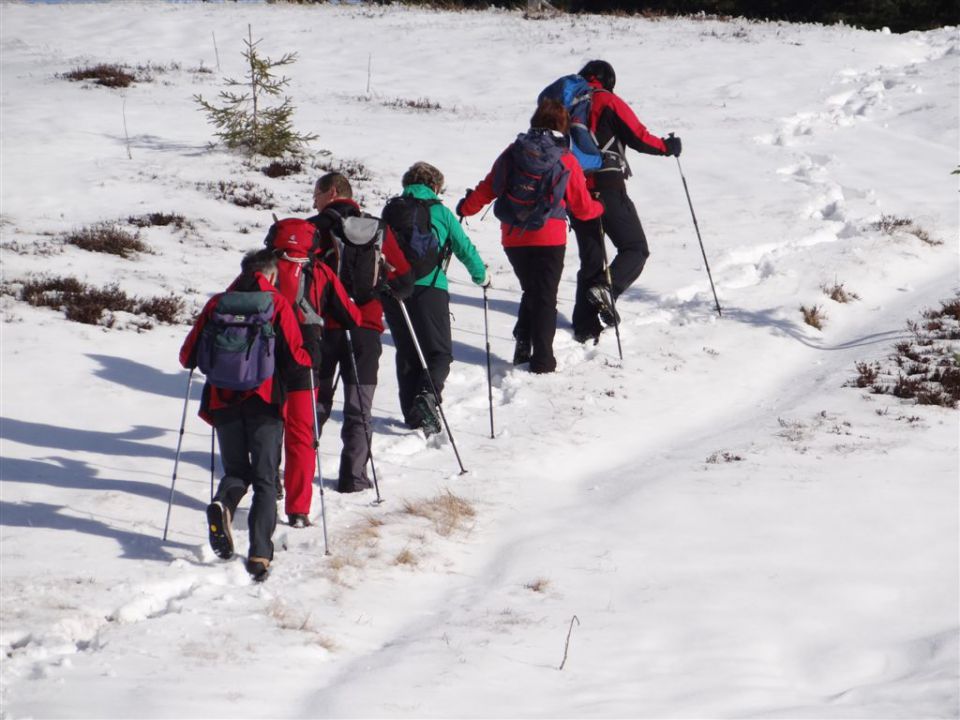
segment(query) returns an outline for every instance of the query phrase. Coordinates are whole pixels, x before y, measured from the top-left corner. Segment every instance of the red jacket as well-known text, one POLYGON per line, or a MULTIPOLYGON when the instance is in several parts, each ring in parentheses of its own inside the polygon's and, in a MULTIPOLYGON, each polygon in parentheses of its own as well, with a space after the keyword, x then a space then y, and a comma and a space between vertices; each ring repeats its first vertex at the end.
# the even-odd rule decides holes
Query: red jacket
POLYGON ((591 104, 589 126, 601 148, 607 147, 620 157, 619 163, 605 162, 605 168, 590 174, 588 185, 592 190, 598 183, 605 184, 609 181, 620 183, 630 174, 625 157, 625 148, 629 147, 641 153, 659 155, 667 155, 667 149, 662 139, 650 133, 627 103, 614 93, 604 89, 597 79, 589 82, 595 90, 591 104))
MULTIPOLYGON (((337 320, 341 326, 349 328, 355 327, 361 323, 362 319, 361 311, 350 297, 334 271, 326 263, 316 260, 310 264, 313 274, 308 278, 306 299, 319 314, 326 315, 337 320)), ((300 324, 306 324, 307 319, 302 309, 296 305, 303 269, 308 264, 301 259, 291 259, 282 255, 278 265, 277 288, 292 306, 300 324)))
MULTIPOLYGON (((212 414, 219 410, 235 406, 258 395, 265 403, 279 407, 283 404, 285 392, 284 381, 287 375, 295 371, 298 366, 311 367, 311 357, 303 348, 301 332, 291 306, 265 276, 258 272, 251 277, 242 275, 233 282, 228 290, 238 290, 271 292, 274 297, 274 309, 273 322, 277 336, 277 360, 275 374, 255 389, 247 391, 234 391, 205 385, 199 415, 212 425, 212 414)), ((196 347, 200 334, 223 293, 218 293, 208 301, 180 349, 179 360, 184 368, 196 368, 196 347)))
MULTIPOLYGON (((392 232, 388 228, 384 238, 382 254, 386 266, 388 284, 396 288, 410 288, 414 280, 411 267, 392 232)), ((379 299, 375 298, 358 306, 361 317, 359 323, 360 327, 384 332, 383 307, 379 299)), ((336 251, 329 218, 324 213, 307 219, 315 224, 321 233, 318 255, 326 259, 332 258, 336 251)), ((360 206, 352 200, 339 199, 327 206, 343 218, 360 215, 360 206)), ((325 326, 332 329, 344 327, 341 320, 328 312, 324 312, 325 326)))
MULTIPOLYGON (((570 173, 563 200, 563 205, 569 213, 581 220, 591 220, 603 214, 603 205, 592 198, 588 189, 582 168, 571 152, 565 151, 561 157, 561 162, 570 173)), ((504 247, 537 246, 552 246, 565 245, 567 240, 567 221, 560 218, 548 218, 543 227, 536 230, 523 229, 501 222, 501 242, 504 247)), ((510 146, 500 155, 487 175, 467 196, 459 210, 465 217, 474 215, 496 198, 493 188, 493 181, 500 163, 507 162, 510 154, 510 146)))

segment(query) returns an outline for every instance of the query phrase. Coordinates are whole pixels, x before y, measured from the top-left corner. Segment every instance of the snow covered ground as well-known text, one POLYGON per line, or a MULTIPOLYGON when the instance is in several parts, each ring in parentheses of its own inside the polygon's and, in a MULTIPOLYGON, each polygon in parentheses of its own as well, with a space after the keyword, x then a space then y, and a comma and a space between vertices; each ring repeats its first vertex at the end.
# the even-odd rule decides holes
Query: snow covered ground
MULTIPOLYGON (((2 66, 2 408, 2 610, 2 717, 797 717, 942 718, 959 714, 958 411, 909 403, 848 387, 856 362, 883 359, 906 334, 905 323, 958 292, 958 42, 957 29, 895 35, 841 27, 580 16, 532 22, 509 12, 435 13, 399 8, 131 3, 0 6, 2 66), (541 87, 598 56, 614 63, 620 92, 654 133, 676 132, 684 140, 683 164, 723 311, 718 319, 675 159, 632 155, 631 189, 654 253, 640 281, 621 298, 623 363, 611 331, 594 347, 575 344, 568 327, 577 263, 572 243, 562 285, 557 374, 534 377, 509 365, 518 294, 492 213, 467 228, 495 275, 489 310, 496 437, 489 434, 482 297, 461 268, 452 269, 455 355, 444 406, 468 473, 462 477, 447 439, 426 440, 400 425, 388 334, 375 407, 375 455, 385 504, 326 490, 331 556, 324 556, 321 530, 278 527, 274 572, 264 585, 251 585, 241 561, 219 562, 207 546, 202 510, 209 498, 210 429, 195 416, 200 383, 193 386, 167 543, 161 542, 187 376, 176 362, 187 324, 137 331, 138 318, 119 313, 113 329, 80 324, 14 299, 18 281, 41 274, 66 275, 147 297, 177 293, 195 310, 234 276, 242 251, 260 245, 271 212, 219 201, 206 184, 246 180, 273 194, 279 216, 306 214, 317 169, 274 180, 208 144, 212 131, 190 97, 217 95, 224 76, 239 77, 248 22, 266 54, 300 53, 289 72, 298 129, 318 133, 316 162, 364 169, 358 193, 376 211, 412 162, 427 159, 446 173, 451 207, 526 123, 541 87), (120 222, 152 212, 180 213, 194 228, 150 227, 139 231, 152 250, 127 260, 63 245, 60 234, 103 221, 120 222), (120 90, 69 82, 56 74, 99 62, 152 67, 153 80, 120 90), (883 214, 912 220, 940 245, 873 227, 883 214), (799 306, 820 305, 828 317, 821 331, 803 324, 799 306), (838 283, 860 297, 847 305, 828 300, 821 287, 838 283), (418 99, 439 109, 399 108, 418 99)), ((320 440, 324 476, 337 472, 339 414, 320 440)), ((245 512, 235 522, 238 547, 245 548, 245 512)))

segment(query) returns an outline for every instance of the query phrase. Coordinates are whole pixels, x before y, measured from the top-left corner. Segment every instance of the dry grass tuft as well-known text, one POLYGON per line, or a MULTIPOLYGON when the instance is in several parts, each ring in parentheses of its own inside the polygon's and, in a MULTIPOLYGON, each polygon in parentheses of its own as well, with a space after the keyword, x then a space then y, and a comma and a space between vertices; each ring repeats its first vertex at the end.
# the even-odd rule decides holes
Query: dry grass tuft
POLYGON ((842 283, 835 282, 832 286, 825 284, 820 287, 826 295, 836 302, 845 304, 860 299, 859 295, 851 291, 847 291, 842 283))
POLYGON ((822 330, 823 324, 827 317, 820 306, 816 305, 809 307, 801 305, 800 310, 803 315, 804 321, 807 324, 819 330, 822 330))
POLYGON ((138 236, 110 223, 100 223, 63 235, 64 242, 90 252, 96 252, 116 255, 125 259, 130 258, 139 253, 150 252, 149 248, 138 236))
POLYGON ((402 549, 394 559, 394 565, 400 565, 417 566, 419 562, 418 558, 407 548, 402 549))
POLYGON ((405 500, 402 512, 407 514, 425 518, 432 522, 437 533, 442 536, 446 537, 470 524, 477 513, 469 502, 447 490, 434 498, 417 501, 405 500))
POLYGON ((544 593, 551 586, 551 581, 546 578, 540 577, 524 585, 525 588, 538 593, 544 593))

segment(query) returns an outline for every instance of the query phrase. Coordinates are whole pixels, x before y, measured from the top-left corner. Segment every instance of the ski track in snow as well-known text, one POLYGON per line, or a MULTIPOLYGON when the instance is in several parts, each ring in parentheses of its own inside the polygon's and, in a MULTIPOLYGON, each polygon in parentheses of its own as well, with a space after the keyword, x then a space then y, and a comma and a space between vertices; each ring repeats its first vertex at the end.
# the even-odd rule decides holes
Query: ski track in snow
MULTIPOLYGON (((470 668, 497 660, 553 670, 572 606, 589 625, 573 630, 573 651, 599 637, 617 644, 617 613, 675 591, 633 578, 628 592, 593 598, 590 587, 563 586, 535 592, 522 587, 538 575, 523 559, 552 544, 545 556, 581 564, 586 579, 618 577, 622 550, 592 536, 588 518, 604 517, 627 533, 633 522, 610 509, 638 504, 659 485, 675 479, 677 494, 741 495, 775 472, 797 498, 824 490, 814 478, 824 457, 881 456, 920 440, 923 429, 954 422, 950 414, 882 402, 822 409, 797 377, 836 385, 843 373, 840 360, 810 361, 814 352, 837 349, 848 369, 862 347, 891 342, 900 328, 862 308, 830 339, 798 327, 791 306, 765 308, 770 286, 786 282, 794 290, 812 267, 810 249, 827 249, 850 266, 873 252, 890 261, 916 257, 915 241, 884 248, 869 224, 885 211, 870 186, 850 187, 835 176, 835 157, 809 146, 821 135, 838 132, 890 111, 895 94, 920 92, 913 80, 923 65, 957 53, 955 38, 944 47, 927 45, 920 60, 838 73, 819 107, 801 109, 754 139, 779 157, 778 176, 795 187, 795 225, 778 238, 729 243, 713 259, 714 279, 729 322, 744 322, 731 338, 720 334, 706 278, 662 292, 640 285, 624 296, 622 336, 625 362, 618 362, 612 330, 595 346, 579 346, 565 331, 557 332, 558 374, 535 378, 497 358, 492 377, 497 439, 488 434, 486 369, 481 362, 456 362, 448 380, 446 413, 469 474, 461 477, 449 440, 442 435, 427 440, 397 424, 391 387, 381 387, 375 406, 375 452, 384 506, 371 506, 371 492, 357 497, 325 493, 332 555, 326 558, 320 528, 302 532, 278 525, 273 576, 262 587, 250 584, 240 557, 220 563, 207 548, 201 515, 177 502, 172 511, 173 560, 110 588, 108 604, 92 573, 4 584, 4 596, 30 601, 34 615, 4 632, 4 702, 55 684, 108 682, 158 700, 182 668, 154 667, 155 688, 140 688, 124 671, 149 666, 136 641, 154 634, 170 639, 196 683, 220 698, 218 661, 254 653, 250 645, 269 637, 277 645, 255 657, 289 672, 285 688, 309 674, 312 690, 284 696, 283 715, 345 714, 359 697, 374 698, 378 671, 434 694, 440 705, 422 704, 401 692, 390 701, 365 700, 355 712, 415 716, 457 706, 454 696, 470 668), (447 536, 429 519, 405 512, 403 506, 448 490, 469 500, 478 514, 447 536), (689 378, 708 373, 718 378, 714 402, 685 423, 674 422, 687 411, 669 402, 689 378), (760 364, 752 391, 741 377, 736 345, 743 341, 784 361, 760 364), (643 441, 619 454, 611 425, 641 428, 643 441), (249 624, 250 636, 221 624, 225 615, 249 624), (402 668, 409 657, 420 658, 424 678, 402 668), (704 461, 710 451, 738 456, 738 461, 704 461), (527 531, 522 522, 532 506, 541 518, 527 531), (66 582, 77 587, 68 604, 58 592, 66 582), (635 476, 636 485, 624 489, 610 478, 635 476), (663 415, 662 425, 645 412, 653 402, 663 415), (647 378, 648 386, 633 383, 635 372, 647 378), (805 352, 785 355, 797 343, 805 352), (406 550, 413 564, 397 561, 406 550)), ((683 694, 670 695, 668 678, 720 664, 735 678, 758 678, 755 688, 700 687, 682 705, 688 714, 772 717, 821 716, 861 707, 902 716, 905 708, 938 714, 957 697, 942 697, 957 665, 956 627, 851 648, 829 646, 822 633, 788 658, 761 631, 745 639, 729 671, 729 637, 702 618, 692 618, 690 632, 703 632, 682 657, 662 658, 660 638, 681 630, 651 624, 630 658, 651 673, 632 686, 582 687, 545 708, 548 714, 620 715, 639 697, 653 700, 652 711, 666 712, 683 694)), ((517 696, 491 697, 480 714, 506 714, 519 708, 532 716, 558 686, 537 674, 527 708, 517 696)), ((202 505, 205 435, 193 428, 183 474, 186 490, 202 505)), ((164 192, 178 193, 208 179, 217 164, 184 169, 155 179, 164 192)), ((133 137, 137 151, 197 155, 203 148, 187 143, 178 148, 147 135, 133 137)), ((211 220, 195 232, 210 249, 227 248, 235 229, 211 220)), ((336 471, 336 424, 324 436, 323 471, 336 471)), ((864 605, 885 608, 895 603, 863 578, 864 605)), ((923 302, 934 302, 955 283, 942 274, 924 289, 923 302)), ((774 637, 783 612, 761 607, 762 629, 774 637)), ((516 299, 502 265, 494 300, 516 299)), ((875 304, 909 313, 919 300, 888 298, 875 304)), ((454 327, 482 349, 475 317, 454 327)), ((175 290, 163 273, 141 269, 146 284, 175 290)), ((236 548, 246 548, 245 511, 234 522, 236 548)), ((244 715, 271 708, 267 699, 247 699, 244 715)), ((286 206, 304 205, 295 187, 284 186, 286 206)), ((159 518, 142 519, 141 533, 159 535, 159 518)), ((142 170, 117 172, 119 182, 142 182, 142 170)), ((468 114, 482 123, 496 117, 490 111, 471 107, 468 114)), ((880 282, 885 271, 871 267, 858 280, 880 282)), ((175 433, 167 432, 135 443, 171 443, 175 433)), ((199 273, 189 280, 203 293, 211 283, 199 273)), ((929 272, 910 266, 904 277, 929 277, 929 272)), ((736 92, 734 85, 715 90, 718 99, 736 92)), ((562 292, 572 293, 569 261, 562 292)), ((5 52, 14 52, 19 41, 4 39, 5 52)), ((510 340, 503 334, 496 339, 505 354, 510 340)), ((761 559, 764 569, 775 575, 775 562, 761 559)), ((393 372, 385 354, 380 373, 393 372)), ((718 597, 718 613, 731 612, 718 597)))

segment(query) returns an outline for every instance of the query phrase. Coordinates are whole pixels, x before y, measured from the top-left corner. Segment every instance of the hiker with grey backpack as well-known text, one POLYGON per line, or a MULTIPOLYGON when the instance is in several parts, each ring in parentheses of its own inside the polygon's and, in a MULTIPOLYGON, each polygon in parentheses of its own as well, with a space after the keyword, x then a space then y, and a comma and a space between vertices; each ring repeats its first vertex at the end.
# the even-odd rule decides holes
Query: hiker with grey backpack
POLYGON ((245 567, 255 582, 266 579, 274 550, 272 538, 277 520, 275 479, 283 427, 281 409, 286 397, 286 384, 298 370, 311 367, 311 358, 303 347, 299 324, 290 305, 276 288, 277 255, 268 248, 246 254, 241 265, 242 272, 226 291, 213 296, 207 303, 180 350, 180 364, 186 368, 198 368, 206 375, 199 415, 215 427, 224 474, 206 511, 210 546, 218 557, 229 560, 234 554, 232 519, 247 489, 254 489, 248 521, 249 549, 245 567))
POLYGON ((569 116, 562 103, 551 99, 540 103, 530 122, 530 129, 521 135, 498 157, 488 175, 457 204, 457 215, 468 216, 476 214, 494 200, 493 213, 501 222, 501 240, 508 258, 520 283, 522 292, 517 320, 513 333, 516 342, 513 363, 517 365, 529 362, 530 371, 536 373, 553 373, 557 367, 552 345, 556 331, 558 289, 562 273, 567 235, 566 219, 568 215, 587 221, 598 218, 604 207, 590 196, 580 164, 568 149, 569 116))
POLYGON ((382 297, 388 292, 401 297, 408 296, 412 289, 411 268, 391 232, 382 232, 380 220, 363 212, 354 200, 351 185, 343 174, 332 172, 320 177, 315 186, 314 205, 319 214, 307 219, 318 228, 317 255, 333 269, 361 313, 358 327, 349 330, 333 316, 325 313, 317 394, 319 421, 321 428, 332 413, 335 377, 338 368, 343 387, 343 419, 341 431, 342 447, 338 477, 337 492, 350 493, 376 488, 379 497, 371 447, 373 400, 377 384, 384 326, 382 297), (368 461, 374 474, 372 483, 367 471, 368 461))
POLYGON ((437 406, 442 402, 442 391, 453 360, 447 270, 451 256, 463 264, 475 284, 486 289, 490 284, 489 272, 475 247, 452 212, 438 198, 444 188, 444 177, 439 169, 425 162, 416 162, 406 171, 402 179, 403 193, 387 202, 381 217, 394 234, 416 277, 412 295, 405 300, 387 296, 383 300, 384 312, 396 350, 396 369, 401 410, 407 427, 421 429, 428 437, 442 430, 437 406), (407 318, 399 305, 405 303, 407 318))

